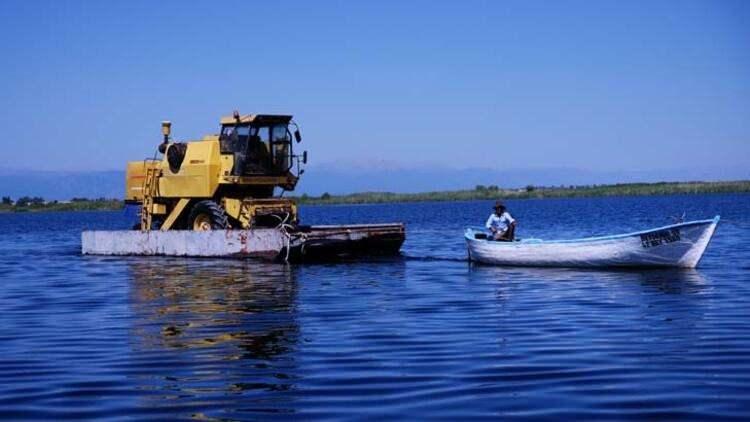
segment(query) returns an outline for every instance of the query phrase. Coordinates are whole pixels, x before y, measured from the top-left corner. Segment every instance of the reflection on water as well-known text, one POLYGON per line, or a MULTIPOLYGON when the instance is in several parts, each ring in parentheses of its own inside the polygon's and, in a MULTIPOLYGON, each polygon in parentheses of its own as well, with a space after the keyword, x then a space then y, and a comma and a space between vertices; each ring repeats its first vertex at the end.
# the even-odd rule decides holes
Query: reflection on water
POLYGON ((711 287, 710 279, 704 276, 699 270, 691 269, 662 269, 658 270, 641 271, 637 273, 641 277, 643 285, 654 287, 665 293, 680 294, 698 294, 711 287))
MULTIPOLYGON (((156 368, 146 376, 149 388, 162 390, 162 394, 156 397, 162 407, 165 399, 179 402, 184 399, 192 400, 192 394, 235 395, 239 393, 272 391, 278 393, 291 389, 294 381, 291 372, 295 365, 294 357, 290 353, 297 345, 299 329, 294 313, 297 285, 293 270, 287 266, 248 261, 226 260, 148 259, 129 262, 128 270, 132 277, 130 303, 135 318, 131 336, 133 352, 139 355, 158 355, 170 365, 156 368)), ((283 411, 282 399, 279 403, 264 403, 274 411, 283 411)))
POLYGON ((499 281, 511 278, 518 278, 532 280, 542 280, 552 282, 576 282, 583 279, 597 283, 610 283, 606 287, 617 290, 631 286, 635 283, 656 288, 666 293, 698 293, 703 289, 710 288, 710 280, 697 269, 611 269, 607 270, 597 269, 510 267, 492 266, 472 263, 468 265, 471 272, 480 277, 488 277, 499 281))

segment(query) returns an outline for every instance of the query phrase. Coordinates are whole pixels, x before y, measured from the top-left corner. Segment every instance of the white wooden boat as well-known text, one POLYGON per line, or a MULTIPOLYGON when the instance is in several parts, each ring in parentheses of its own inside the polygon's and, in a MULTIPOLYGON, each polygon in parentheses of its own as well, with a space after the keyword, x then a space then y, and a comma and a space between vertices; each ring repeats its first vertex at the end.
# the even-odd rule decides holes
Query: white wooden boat
POLYGON ((633 233, 617 235, 566 240, 550 240, 528 239, 512 242, 492 241, 486 239, 485 230, 467 229, 465 235, 470 260, 486 264, 513 266, 580 267, 672 267, 693 268, 697 266, 713 235, 720 218, 717 216, 712 219, 686 222, 633 233))

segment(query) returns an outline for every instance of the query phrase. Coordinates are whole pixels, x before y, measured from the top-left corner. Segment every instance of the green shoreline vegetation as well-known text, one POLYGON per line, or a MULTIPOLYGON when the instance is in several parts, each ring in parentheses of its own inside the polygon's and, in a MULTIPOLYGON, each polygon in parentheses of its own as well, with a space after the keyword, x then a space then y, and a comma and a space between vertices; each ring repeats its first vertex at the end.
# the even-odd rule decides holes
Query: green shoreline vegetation
MULTIPOLYGON (((367 192, 342 195, 333 195, 326 193, 320 196, 303 195, 291 198, 304 205, 365 204, 405 202, 450 201, 513 199, 573 198, 578 197, 623 196, 639 196, 685 194, 738 193, 750 193, 750 180, 743 181, 630 183, 624 184, 569 186, 529 186, 518 189, 507 189, 492 185, 478 185, 474 189, 412 193, 367 192)), ((80 211, 118 210, 123 208, 124 204, 122 200, 102 198, 95 199, 75 198, 69 201, 47 201, 38 197, 24 197, 14 201, 9 197, 2 197, 0 204, 0 212, 80 211)))
POLYGON ((379 192, 359 193, 344 195, 332 195, 325 193, 319 197, 312 197, 304 195, 296 198, 300 204, 362 204, 404 202, 446 201, 491 200, 498 199, 529 199, 622 196, 640 196, 686 194, 733 193, 745 193, 750 192, 750 181, 697 182, 669 182, 613 184, 606 185, 562 186, 553 187, 547 186, 529 186, 518 189, 506 189, 493 185, 486 186, 480 185, 471 190, 441 191, 418 193, 395 193, 379 192))
POLYGON ((123 201, 116 199, 100 198, 96 199, 80 198, 74 198, 68 201, 47 201, 40 197, 23 197, 14 201, 11 197, 4 196, 0 201, 0 213, 5 212, 29 212, 74 211, 92 211, 115 210, 122 209, 124 205, 123 201))

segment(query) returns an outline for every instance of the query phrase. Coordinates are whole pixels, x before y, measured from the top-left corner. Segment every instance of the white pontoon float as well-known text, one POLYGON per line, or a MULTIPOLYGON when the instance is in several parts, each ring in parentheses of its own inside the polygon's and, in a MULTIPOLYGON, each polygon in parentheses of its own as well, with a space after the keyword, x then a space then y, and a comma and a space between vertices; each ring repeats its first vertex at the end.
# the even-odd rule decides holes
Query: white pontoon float
POLYGON ((465 235, 470 260, 486 264, 510 266, 581 267, 671 267, 696 268, 713 235, 720 218, 717 216, 712 219, 688 222, 627 234, 566 240, 551 240, 527 239, 511 242, 496 241, 488 240, 484 230, 467 229, 465 235))
POLYGON ((81 250, 84 255, 216 257, 251 257, 282 261, 302 262, 307 261, 324 261, 365 257, 398 255, 405 238, 405 229, 402 223, 385 224, 332 225, 298 226, 290 230, 283 228, 259 228, 244 230, 219 230, 205 231, 171 230, 164 231, 156 230, 143 232, 139 230, 101 231, 83 231, 81 241, 81 250))

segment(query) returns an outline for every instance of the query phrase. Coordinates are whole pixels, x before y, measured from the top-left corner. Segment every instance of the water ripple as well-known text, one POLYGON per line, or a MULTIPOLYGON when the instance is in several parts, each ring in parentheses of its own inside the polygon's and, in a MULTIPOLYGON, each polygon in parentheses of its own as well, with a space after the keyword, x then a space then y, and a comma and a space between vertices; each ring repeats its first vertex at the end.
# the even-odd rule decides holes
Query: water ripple
MULTIPOLYGON (((0 418, 12 420, 144 419, 449 419, 513 417, 555 419, 746 419, 750 412, 750 326, 747 313, 750 288, 748 233, 742 226, 721 226, 700 270, 604 271, 502 268, 468 265, 460 235, 462 227, 484 219, 489 202, 446 204, 406 204, 357 207, 306 207, 302 213, 315 223, 406 220, 409 235, 402 257, 369 263, 286 266, 247 261, 168 258, 107 258, 78 256, 78 233, 85 228, 122 228, 129 224, 120 213, 61 214, 0 216, 0 230, 11 235, 0 240, 0 310, 0 418)), ((573 229, 558 222, 575 208, 583 225, 575 235, 631 230, 627 222, 654 223, 685 208, 696 214, 694 197, 666 198, 609 198, 589 200, 518 201, 510 204, 529 236, 547 232, 559 237, 573 229)), ((701 196, 706 212, 748 222, 749 196, 701 196)))

